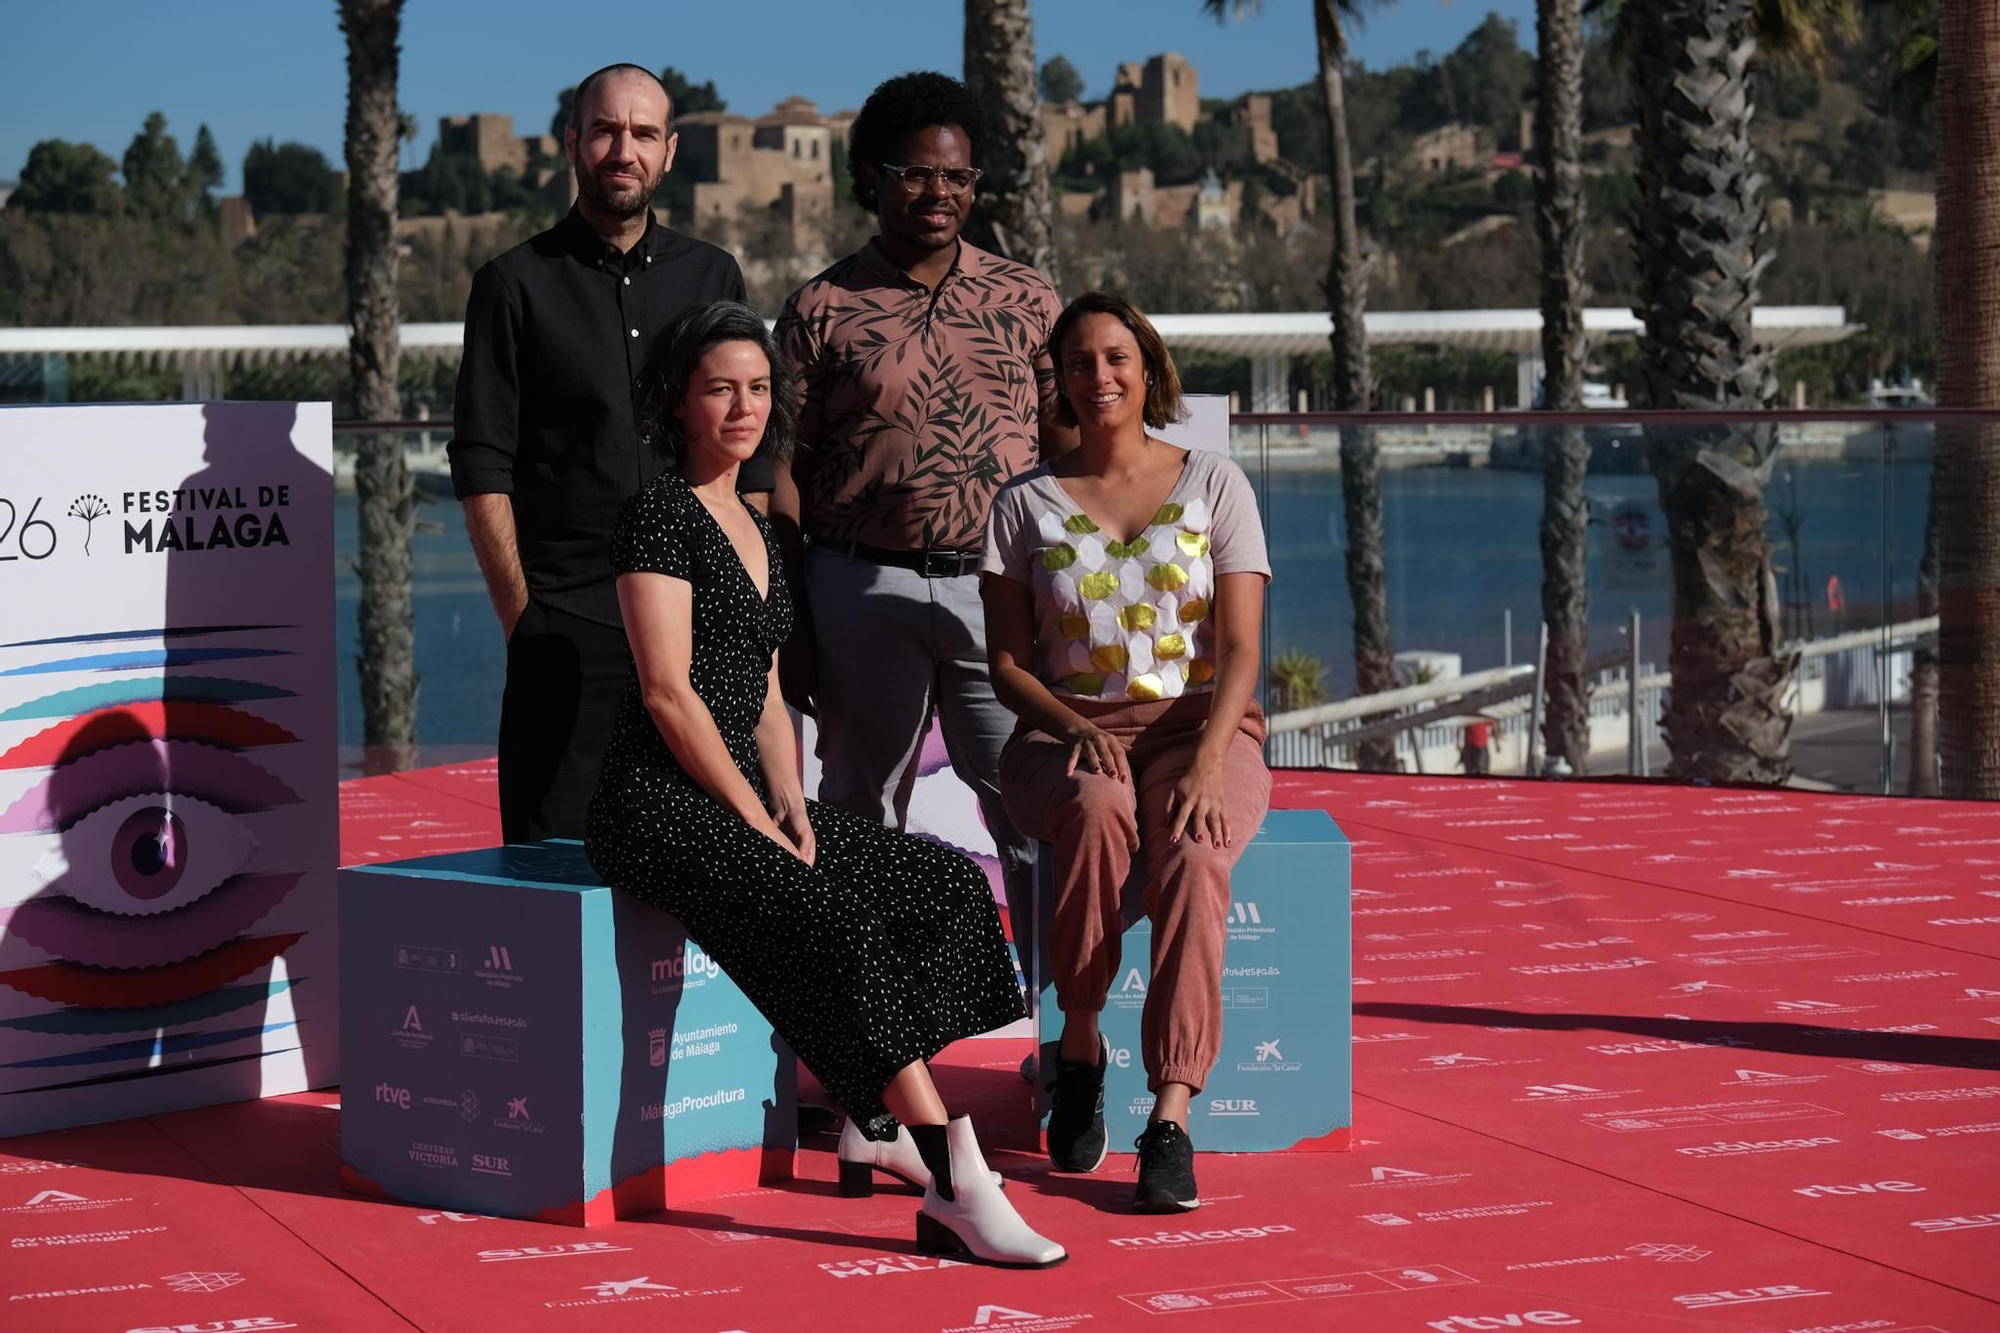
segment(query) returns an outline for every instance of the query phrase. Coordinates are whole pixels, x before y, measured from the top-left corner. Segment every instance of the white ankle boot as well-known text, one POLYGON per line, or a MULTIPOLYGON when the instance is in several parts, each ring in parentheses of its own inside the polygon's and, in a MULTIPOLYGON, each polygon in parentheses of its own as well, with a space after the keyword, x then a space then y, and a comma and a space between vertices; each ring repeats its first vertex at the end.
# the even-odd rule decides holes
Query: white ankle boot
MULTIPOLYGON (((886 1141, 874 1141, 865 1137, 850 1118, 843 1126, 837 1150, 840 1196, 851 1198, 869 1198, 874 1194, 874 1171, 882 1171, 917 1189, 927 1189, 931 1181, 931 1172, 924 1162, 907 1127, 899 1125, 897 1138, 886 1141)), ((996 1171, 991 1177, 997 1187, 1005 1188, 1002 1179, 996 1171)))
POLYGON ((927 1253, 962 1257, 997 1266, 1019 1268, 1048 1268, 1068 1258, 1065 1248, 1029 1229, 999 1188, 982 1155, 969 1118, 958 1117, 948 1121, 947 1138, 955 1198, 943 1200, 933 1187, 927 1187, 915 1224, 918 1249, 927 1253))

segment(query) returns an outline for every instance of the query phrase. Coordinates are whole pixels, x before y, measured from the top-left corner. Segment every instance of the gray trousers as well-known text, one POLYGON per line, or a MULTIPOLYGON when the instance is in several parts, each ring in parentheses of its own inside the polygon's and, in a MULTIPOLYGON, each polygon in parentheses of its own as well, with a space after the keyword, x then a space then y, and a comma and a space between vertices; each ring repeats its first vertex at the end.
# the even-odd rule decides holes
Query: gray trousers
POLYGON ((819 547, 809 547, 804 567, 816 641, 817 753, 822 769, 819 799, 900 830, 905 826, 923 741, 935 708, 953 771, 974 793, 998 852, 1013 934, 1026 964, 1033 954, 1031 905, 1035 845, 1017 832, 1007 816, 998 787, 999 758, 1017 720, 992 692, 978 575, 934 579, 819 547))

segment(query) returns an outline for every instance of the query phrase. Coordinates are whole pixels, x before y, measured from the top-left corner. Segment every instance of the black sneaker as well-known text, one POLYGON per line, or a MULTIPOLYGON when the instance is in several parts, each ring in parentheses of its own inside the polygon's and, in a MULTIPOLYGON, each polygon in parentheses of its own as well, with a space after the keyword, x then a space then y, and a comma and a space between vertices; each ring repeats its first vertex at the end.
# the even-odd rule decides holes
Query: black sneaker
POLYGON ((1194 1175, 1192 1143, 1185 1131, 1172 1121, 1154 1120, 1134 1142, 1138 1153, 1135 1202, 1139 1211, 1147 1213, 1174 1213, 1194 1210, 1200 1204, 1194 1175))
POLYGON ((1103 1115, 1105 1074, 1108 1063, 1108 1041, 1100 1037, 1100 1058, 1095 1066, 1070 1062, 1057 1055, 1055 1078, 1047 1085, 1053 1096, 1047 1136, 1049 1158, 1058 1171, 1092 1173, 1102 1164, 1109 1148, 1103 1115))

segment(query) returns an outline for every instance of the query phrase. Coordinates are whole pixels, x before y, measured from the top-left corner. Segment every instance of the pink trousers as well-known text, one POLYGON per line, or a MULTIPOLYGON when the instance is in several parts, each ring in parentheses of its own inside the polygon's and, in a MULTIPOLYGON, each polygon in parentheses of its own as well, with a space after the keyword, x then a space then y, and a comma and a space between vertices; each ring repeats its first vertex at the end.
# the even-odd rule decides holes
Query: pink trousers
POLYGON ((1066 775, 1070 745, 1037 730, 1017 729, 1002 753, 999 782, 1009 815, 1019 832, 1054 846, 1055 905, 1047 927, 1057 1004, 1066 1012, 1101 1012, 1121 962, 1120 898, 1136 857, 1143 853, 1145 913, 1152 923, 1151 972, 1142 1018, 1141 1052, 1151 1091, 1175 1081, 1200 1091, 1219 1054, 1222 1028, 1220 986, 1230 900, 1230 871, 1267 811, 1272 780, 1263 760, 1264 718, 1253 702, 1227 752, 1223 784, 1233 844, 1221 848, 1185 832, 1178 843, 1168 842, 1169 802, 1175 782, 1190 768, 1207 719, 1210 692, 1150 703, 1066 702, 1083 717, 1127 743, 1131 771, 1128 782, 1082 770, 1066 775))

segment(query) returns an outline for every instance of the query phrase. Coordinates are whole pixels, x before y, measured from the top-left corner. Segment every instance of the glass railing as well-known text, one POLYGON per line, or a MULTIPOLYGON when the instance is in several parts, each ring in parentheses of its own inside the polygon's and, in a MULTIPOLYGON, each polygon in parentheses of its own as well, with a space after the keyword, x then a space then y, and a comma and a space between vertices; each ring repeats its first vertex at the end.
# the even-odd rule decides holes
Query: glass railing
MULTIPOLYGON (((1777 755, 1802 784, 1855 792, 1906 793, 1929 754, 1912 755, 1910 687, 1915 656, 1935 644, 1935 620, 1919 613, 1918 588, 1939 413, 1776 413, 1751 421, 1618 411, 1577 414, 1236 415, 1230 449, 1256 487, 1273 561, 1264 643, 1264 703, 1274 722, 1267 755, 1277 767, 1356 767, 1364 752, 1405 772, 1686 776, 1661 731, 1673 703, 1674 554, 1649 453, 1690 453, 1707 443, 1742 462, 1744 437, 1774 454, 1760 493, 1772 583, 1756 602, 1766 610, 1790 676, 1773 682, 1759 736, 1789 732, 1777 755), (1587 689, 1579 763, 1550 758, 1539 731, 1544 698, 1535 669, 1541 642, 1543 459, 1568 428, 1578 431, 1589 458, 1585 472, 1587 624, 1581 643, 1587 689), (1382 564, 1397 695, 1357 699, 1340 456, 1342 428, 1375 448, 1382 499, 1382 564)), ((493 752, 504 670, 504 644, 452 494, 443 449, 449 422, 398 423, 422 503, 413 547, 421 762, 440 762, 493 752)), ((349 465, 356 427, 336 429, 342 744, 357 756, 362 737, 354 672, 357 528, 349 465)), ((1755 560, 1755 526, 1736 515, 1734 557, 1755 560)), ((1757 493, 1754 477, 1723 464, 1709 470, 1757 493)))
MULTIPOLYGON (((418 501, 417 528, 412 540, 416 665, 419 677, 417 765, 445 763, 494 754, 505 666, 505 643, 464 526, 461 508, 453 496, 445 450, 452 428, 448 422, 390 423, 385 427, 402 438, 418 501)), ((354 449, 363 427, 343 424, 335 427, 334 446, 337 647, 339 654, 339 718, 343 777, 364 770, 363 731, 357 673, 360 583, 355 564, 360 550, 353 473, 354 449)))
MULTIPOLYGON (((1266 705, 1274 717, 1268 755, 1275 766, 1354 767, 1364 756, 1404 772, 1752 777, 1789 765, 1798 784, 1855 792, 1906 793, 1934 756, 1911 751, 1910 683, 1917 653, 1934 646, 1936 622, 1917 605, 1939 414, 1792 412, 1747 419, 1618 411, 1573 414, 1239 415, 1232 420, 1232 452, 1256 483, 1275 566, 1266 619, 1266 705), (1542 648, 1544 463, 1569 431, 1586 452, 1585 614, 1578 648, 1587 700, 1565 715, 1586 714, 1552 760, 1543 738, 1542 709, 1565 706, 1537 687, 1542 648), (1382 569, 1399 707, 1382 712, 1379 698, 1358 699, 1340 455, 1343 428, 1375 452, 1382 503, 1382 569), (1676 758, 1663 733, 1677 664, 1690 679, 1707 670, 1709 701, 1733 710, 1727 723, 1753 738, 1727 770, 1676 758), (1748 607, 1741 618, 1683 614, 1686 661, 1674 661, 1676 554, 1652 458, 1689 464, 1674 518, 1689 532, 1706 523, 1708 550, 1684 552, 1683 576, 1713 581, 1716 608, 1748 607), (1752 687, 1732 689, 1719 667, 1733 647, 1730 626, 1778 649, 1736 653, 1790 664, 1752 687), (1759 579, 1759 546, 1767 553, 1771 581, 1759 579)), ((1552 682, 1566 657, 1550 658, 1552 682)))

